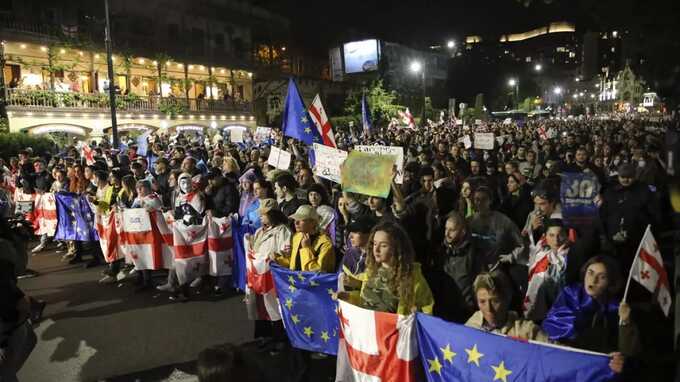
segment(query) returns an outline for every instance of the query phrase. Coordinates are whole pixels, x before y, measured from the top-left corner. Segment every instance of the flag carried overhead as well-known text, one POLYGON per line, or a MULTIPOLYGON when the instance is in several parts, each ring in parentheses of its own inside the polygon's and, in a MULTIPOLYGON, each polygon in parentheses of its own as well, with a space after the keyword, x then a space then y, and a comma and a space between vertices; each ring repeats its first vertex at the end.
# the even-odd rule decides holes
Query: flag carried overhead
POLYGON ((306 109, 294 80, 292 78, 289 80, 288 91, 284 106, 282 118, 282 130, 285 136, 297 139, 309 145, 315 142, 321 143, 322 139, 318 129, 313 124, 306 109))
POLYGON ((319 94, 317 94, 309 108, 309 114, 313 122, 321 136, 323 145, 332 147, 336 147, 333 131, 329 120, 321 101, 319 94))
POLYGON ((57 225, 55 235, 55 240, 92 241, 98 241, 99 237, 95 228, 94 215, 86 198, 75 193, 57 192, 55 196, 57 215, 57 225))
POLYGON ((362 111, 362 121, 364 133, 367 135, 371 133, 372 127, 371 117, 370 110, 365 93, 362 97, 361 103, 362 111))
POLYGON ((656 294, 659 303, 665 315, 669 315, 672 300, 670 292, 670 286, 667 273, 664 267, 660 251, 651 231, 650 226, 648 226, 643 237, 630 271, 629 278, 624 295, 624 301, 625 301, 631 278, 639 283, 652 293, 656 294))

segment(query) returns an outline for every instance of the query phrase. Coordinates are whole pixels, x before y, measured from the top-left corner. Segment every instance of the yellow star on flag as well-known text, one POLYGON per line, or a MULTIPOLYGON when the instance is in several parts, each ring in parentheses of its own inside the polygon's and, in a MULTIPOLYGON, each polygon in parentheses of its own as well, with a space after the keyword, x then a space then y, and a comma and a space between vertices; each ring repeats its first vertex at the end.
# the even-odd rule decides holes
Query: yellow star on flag
POLYGON ((328 288, 327 291, 329 295, 333 295, 334 294, 334 290, 332 288, 328 288))
POLYGON ((302 282, 304 282, 306 280, 304 276, 300 273, 298 273, 298 279, 302 282))
POLYGON ((480 366, 479 361, 479 360, 485 355, 479 352, 478 352, 476 344, 475 344, 472 349, 465 349, 468 355, 468 363, 475 363, 478 367, 480 366))
POLYGON ((318 286, 320 285, 316 282, 312 280, 311 282, 310 280, 310 285, 313 286, 318 286))
POLYGON ((453 352, 450 347, 450 344, 447 344, 445 348, 440 348, 443 354, 443 359, 452 363, 454 358, 457 354, 458 353, 453 352))
POLYGON ((438 373, 436 374, 441 375, 441 372, 442 366, 438 359, 438 357, 434 356, 436 357, 432 360, 428 359, 427 360, 430 366, 428 372, 432 373, 433 372, 438 373))
POLYGON ((289 285, 289 289, 291 292, 295 292, 297 288, 293 285, 291 285, 293 284, 289 285))
POLYGON ((312 329, 312 327, 305 327, 304 330, 304 334, 311 338, 311 337, 314 333, 312 329))
POLYGON ((327 341, 331 338, 330 337, 327 331, 322 331, 321 337, 324 342, 329 342, 327 341))
POLYGON ((294 324, 298 324, 300 322, 300 318, 299 320, 298 315, 291 315, 291 320, 292 320, 294 324))
POLYGON ((495 374, 493 381, 500 380, 504 381, 502 382, 507 382, 507 375, 508 377, 513 372, 505 368, 504 361, 501 361, 499 365, 497 366, 493 366, 492 364, 491 368, 494 370, 495 374))
POLYGON ((289 310, 292 309, 293 302, 291 298, 287 298, 285 304, 286 306, 289 310))
POLYGON ((294 285, 296 281, 293 275, 289 275, 288 279, 290 283, 294 285))

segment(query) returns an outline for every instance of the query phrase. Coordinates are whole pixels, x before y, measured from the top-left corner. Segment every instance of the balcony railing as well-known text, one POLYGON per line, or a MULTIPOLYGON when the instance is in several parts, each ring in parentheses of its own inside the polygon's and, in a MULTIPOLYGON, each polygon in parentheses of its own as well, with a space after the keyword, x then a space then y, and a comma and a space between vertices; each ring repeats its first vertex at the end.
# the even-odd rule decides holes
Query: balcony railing
MULTIPOLYGON (((251 103, 243 102, 202 99, 190 99, 173 97, 141 96, 130 94, 129 95, 116 95, 116 107, 120 110, 143 112, 159 112, 165 114, 178 114, 194 112, 221 113, 237 112, 248 113, 253 112, 251 103)), ((105 111, 110 110, 110 103, 108 94, 64 92, 45 90, 8 89, 5 94, 6 106, 24 109, 94 109, 105 111)))

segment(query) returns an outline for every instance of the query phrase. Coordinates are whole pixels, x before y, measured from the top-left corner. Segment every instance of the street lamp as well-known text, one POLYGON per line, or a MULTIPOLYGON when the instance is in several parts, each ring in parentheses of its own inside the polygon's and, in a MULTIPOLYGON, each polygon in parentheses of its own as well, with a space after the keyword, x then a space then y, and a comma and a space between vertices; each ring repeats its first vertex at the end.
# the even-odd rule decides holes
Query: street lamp
POLYGON ((542 66, 541 64, 537 64, 534 66, 534 70, 537 72, 543 71, 542 70, 542 66))
POLYGON ((423 104, 421 115, 421 125, 425 120, 425 116, 426 94, 426 89, 425 70, 421 62, 417 61, 412 61, 409 67, 411 72, 415 74, 421 73, 422 90, 423 104))
POLYGON ((556 95, 560 95, 562 92, 562 88, 558 86, 553 89, 553 93, 556 95))
POLYGON ((447 48, 452 49, 455 47, 455 41, 451 40, 450 39, 447 43, 447 48))
POLYGON ((512 88, 514 88, 516 108, 520 107, 519 106, 519 81, 514 78, 512 78, 508 80, 508 86, 512 88))

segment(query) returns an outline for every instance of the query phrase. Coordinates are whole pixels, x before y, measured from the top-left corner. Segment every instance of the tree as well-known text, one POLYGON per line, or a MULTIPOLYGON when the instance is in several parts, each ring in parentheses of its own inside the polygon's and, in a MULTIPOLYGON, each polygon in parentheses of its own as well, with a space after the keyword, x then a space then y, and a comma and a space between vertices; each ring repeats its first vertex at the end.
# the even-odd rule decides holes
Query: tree
POLYGON ((397 112, 404 109, 403 106, 396 104, 397 94, 395 91, 389 91, 384 88, 382 79, 372 82, 369 88, 364 88, 360 91, 351 91, 345 101, 345 111, 348 116, 354 116, 360 120, 361 118, 361 98, 365 92, 371 112, 371 118, 374 124, 386 124, 392 117, 396 116, 397 112))

